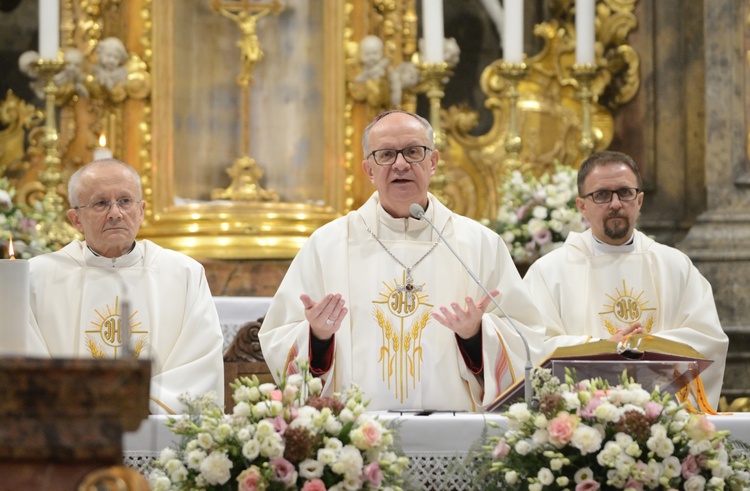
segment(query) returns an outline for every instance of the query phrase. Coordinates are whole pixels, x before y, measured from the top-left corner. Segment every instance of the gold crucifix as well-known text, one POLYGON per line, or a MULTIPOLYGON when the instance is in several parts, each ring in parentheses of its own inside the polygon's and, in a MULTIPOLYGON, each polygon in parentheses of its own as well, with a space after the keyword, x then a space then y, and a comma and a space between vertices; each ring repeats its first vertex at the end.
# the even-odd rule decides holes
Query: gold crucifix
POLYGON ((284 9, 279 0, 262 1, 256 0, 211 0, 211 9, 236 23, 242 35, 237 44, 241 51, 241 71, 237 78, 242 94, 242 154, 227 171, 233 181, 227 189, 214 189, 211 194, 212 199, 225 199, 243 201, 280 201, 276 191, 263 189, 259 182, 264 172, 254 159, 248 155, 250 147, 250 89, 253 82, 253 74, 256 64, 264 57, 257 34, 257 20, 269 14, 276 15, 284 9))

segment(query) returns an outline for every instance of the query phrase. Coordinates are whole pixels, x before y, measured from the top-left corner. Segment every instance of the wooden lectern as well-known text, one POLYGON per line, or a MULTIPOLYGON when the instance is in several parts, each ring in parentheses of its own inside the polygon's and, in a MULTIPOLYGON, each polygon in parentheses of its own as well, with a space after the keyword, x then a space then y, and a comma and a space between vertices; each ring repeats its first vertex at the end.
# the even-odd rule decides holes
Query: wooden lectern
POLYGON ((76 490, 84 477, 93 470, 110 466, 121 466, 123 461, 122 446, 122 432, 137 430, 149 413, 149 390, 151 366, 149 360, 102 360, 40 359, 8 357, 0 359, 0 471, 2 489, 65 490, 76 490))

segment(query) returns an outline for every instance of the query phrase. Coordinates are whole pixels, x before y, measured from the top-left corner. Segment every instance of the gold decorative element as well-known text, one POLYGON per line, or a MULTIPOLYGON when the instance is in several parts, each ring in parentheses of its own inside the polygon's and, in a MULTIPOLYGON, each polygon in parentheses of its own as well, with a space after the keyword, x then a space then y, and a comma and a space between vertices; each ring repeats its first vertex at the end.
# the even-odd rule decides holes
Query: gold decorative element
POLYGON ((125 466, 113 466, 111 467, 96 469, 87 473, 80 482, 77 491, 150 491, 150 486, 147 480, 137 469, 125 466))
POLYGON ((574 15, 571 0, 549 2, 550 20, 535 26, 534 33, 545 43, 539 53, 527 58, 528 73, 517 85, 518 95, 517 104, 513 104, 513 81, 504 76, 503 60, 495 60, 482 73, 480 85, 487 98, 485 105, 492 113, 495 122, 487 133, 479 135, 473 133, 479 118, 473 111, 464 107, 452 107, 445 110, 444 126, 447 139, 446 159, 450 160, 446 192, 457 205, 453 210, 478 219, 495 217, 499 201, 498 185, 516 163, 515 157, 508 154, 514 150, 514 144, 507 148, 502 143, 515 141, 509 124, 514 105, 518 114, 518 134, 524 144, 518 154, 518 165, 537 174, 553 172, 556 161, 576 169, 586 154, 578 147, 583 138, 592 151, 607 148, 612 140, 614 129, 613 110, 631 100, 639 86, 637 53, 627 43, 627 36, 637 24, 634 12, 636 2, 632 0, 598 0, 597 17, 596 73, 589 81, 590 96, 585 93, 591 123, 583 124, 583 111, 579 80, 572 76, 571 68, 575 61, 574 15), (583 135, 583 127, 591 127, 591 136, 583 135))
MULTIPOLYGON (((264 16, 271 14, 276 15, 284 9, 278 0, 265 2, 244 0, 227 1, 212 0, 211 5, 213 10, 236 23, 243 35, 237 44, 241 51, 242 70, 237 80, 242 92, 242 140, 241 144, 242 152, 248 152, 250 148, 250 94, 255 66, 264 57, 256 31, 257 21, 264 16)), ((266 190, 259 184, 263 171, 254 159, 243 153, 226 172, 233 180, 227 189, 214 189, 211 194, 212 199, 225 199, 239 201, 279 201, 279 194, 272 190, 266 190)))
POLYGON ((597 70, 596 65, 590 64, 573 64, 571 67, 571 73, 578 83, 578 95, 581 105, 581 136, 579 144, 579 148, 584 159, 589 157, 596 145, 595 136, 592 128, 591 115, 591 109, 593 94, 591 87, 591 81, 595 77, 597 70))
POLYGON ((416 64, 420 71, 425 94, 430 104, 429 120, 433 130, 435 147, 439 153, 439 159, 435 175, 432 179, 430 185, 431 192, 444 204, 450 208, 454 208, 455 204, 449 195, 445 194, 446 176, 446 163, 443 153, 446 147, 441 114, 441 106, 444 95, 444 85, 453 73, 448 63, 431 63, 416 61, 416 64))
POLYGON ((46 237, 50 243, 60 247, 81 236, 69 223, 64 212, 64 200, 58 192, 58 187, 62 182, 60 167, 61 161, 57 151, 58 135, 56 124, 55 99, 58 89, 53 77, 63 69, 64 63, 63 59, 39 59, 36 64, 36 69, 44 83, 45 105, 45 127, 41 142, 45 150, 44 163, 44 168, 39 174, 39 180, 44 187, 45 193, 42 199, 42 204, 45 210, 53 214, 58 218, 53 222, 44 222, 41 226, 40 233, 46 237))
POLYGON ((236 159, 230 168, 226 170, 227 174, 233 179, 229 187, 225 189, 214 189, 211 194, 211 198, 215 200, 252 201, 279 201, 279 194, 272 190, 265 190, 260 184, 260 180, 263 175, 263 171, 253 158, 245 155, 236 159))
POLYGON ((5 100, 0 101, 0 146, 0 177, 9 174, 17 174, 26 170, 26 165, 23 159, 25 153, 24 146, 25 135, 27 131, 42 124, 44 120, 44 113, 16 96, 12 91, 8 90, 5 100))
POLYGON ((519 81, 523 79, 528 72, 528 66, 524 63, 501 63, 500 68, 500 74, 508 80, 508 128, 506 132, 504 145, 506 152, 505 165, 509 172, 515 170, 526 171, 526 169, 521 167, 520 154, 522 146, 522 138, 519 131, 517 118, 519 93, 518 88, 519 81))

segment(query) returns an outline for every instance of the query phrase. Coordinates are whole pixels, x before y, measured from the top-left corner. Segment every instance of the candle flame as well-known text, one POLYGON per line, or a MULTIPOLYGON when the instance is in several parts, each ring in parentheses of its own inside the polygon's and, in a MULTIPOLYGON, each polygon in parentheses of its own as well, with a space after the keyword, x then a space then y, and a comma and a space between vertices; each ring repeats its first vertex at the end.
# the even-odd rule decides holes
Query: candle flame
POLYGON ((15 259, 15 255, 13 245, 12 235, 11 235, 9 240, 9 244, 8 249, 9 259, 13 260, 15 259))
POLYGON ((99 147, 103 148, 107 146, 107 141, 106 137, 104 133, 101 133, 98 140, 99 144, 99 147))

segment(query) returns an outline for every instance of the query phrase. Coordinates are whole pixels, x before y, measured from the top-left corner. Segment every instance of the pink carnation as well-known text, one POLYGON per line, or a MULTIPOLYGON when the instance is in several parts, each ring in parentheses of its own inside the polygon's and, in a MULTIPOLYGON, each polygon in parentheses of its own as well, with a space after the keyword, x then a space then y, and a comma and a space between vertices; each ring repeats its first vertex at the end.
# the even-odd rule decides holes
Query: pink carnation
POLYGON ((569 442, 578 423, 577 418, 566 412, 563 412, 551 420, 548 426, 548 432, 550 441, 556 445, 564 445, 569 442))

